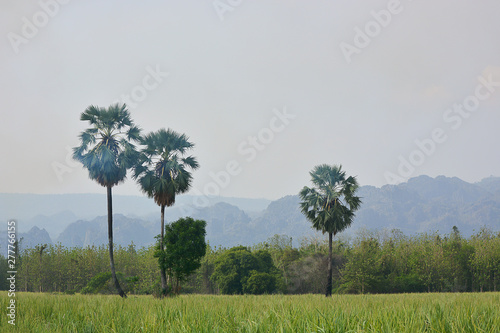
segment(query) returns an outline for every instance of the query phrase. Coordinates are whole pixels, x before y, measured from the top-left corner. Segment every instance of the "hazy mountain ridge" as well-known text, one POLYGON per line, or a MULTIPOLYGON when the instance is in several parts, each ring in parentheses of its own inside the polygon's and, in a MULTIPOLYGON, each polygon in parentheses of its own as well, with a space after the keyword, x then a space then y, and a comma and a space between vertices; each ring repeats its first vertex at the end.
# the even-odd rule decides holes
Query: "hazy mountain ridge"
POLYGON ((39 228, 35 226, 26 233, 22 233, 19 235, 19 239, 22 239, 21 244, 22 242, 22 248, 32 248, 40 244, 52 244, 52 240, 49 235, 47 231, 44 229, 39 229, 39 228))
MULTIPOLYGON (((107 223, 107 216, 100 216, 91 221, 86 221, 80 220, 70 224, 57 238, 56 242, 68 247, 85 247, 95 245, 108 244, 107 223)), ((125 246, 129 245, 132 241, 140 246, 147 245, 153 242, 156 233, 149 229, 142 219, 126 217, 120 214, 115 214, 113 221, 113 230, 114 242, 119 245, 125 246)))
MULTIPOLYGON (((500 178, 496 177, 487 178, 477 183, 471 184, 456 178, 419 176, 399 185, 388 185, 378 188, 371 186, 361 186, 358 193, 362 198, 363 203, 352 226, 345 232, 350 233, 362 228, 374 229, 397 228, 408 234, 427 231, 437 231, 447 234, 455 224, 465 236, 469 236, 483 226, 489 227, 496 231, 500 229, 500 178)), ((186 215, 207 221, 207 240, 213 245, 233 246, 238 244, 249 245, 263 241, 275 234, 286 234, 296 241, 306 235, 322 235, 313 229, 300 211, 298 195, 290 195, 274 201, 231 198, 212 198, 209 207, 195 207, 189 204, 196 201, 196 197, 179 199, 175 206, 166 209, 166 223, 186 215), (242 208, 263 207, 268 202, 268 206, 259 213, 252 209, 251 217, 242 208)), ((74 204, 65 205, 64 210, 48 217, 40 215, 31 219, 31 223, 38 222, 44 223, 24 234, 18 235, 25 238, 24 245, 32 244, 38 236, 41 243, 48 243, 47 234, 49 229, 53 232, 58 228, 61 233, 52 239, 66 246, 80 246, 107 244, 107 227, 104 195, 90 196, 90 202, 81 201, 82 197, 77 198, 80 206, 99 204, 99 217, 91 219, 77 218, 77 214, 69 210, 74 204)), ((150 245, 154 240, 154 236, 159 233, 160 209, 150 198, 130 197, 121 198, 117 196, 118 203, 113 211, 122 213, 114 215, 114 234, 116 244, 127 246, 132 240, 137 246, 150 245), (124 211, 129 213, 125 216, 124 211)))
MULTIPOLYGON (((64 227, 77 220, 88 220, 93 219, 97 216, 106 215, 107 211, 106 194, 16 194, 0 193, 0 220, 9 220, 14 219, 18 221, 18 232, 26 232, 36 225, 45 227, 52 237, 56 238, 62 230, 60 225, 64 227), (54 226, 60 229, 53 233, 54 226)), ((202 204, 210 206, 220 202, 225 202, 237 206, 242 210, 255 211, 263 211, 271 201, 267 199, 253 199, 241 198, 182 195, 177 197, 175 206, 167 208, 166 213, 176 217, 192 213, 194 206, 202 204)), ((129 216, 144 218, 160 213, 160 209, 153 200, 143 196, 113 195, 113 212, 129 216)))
POLYGON ((299 204, 300 200, 297 195, 289 195, 272 202, 262 214, 251 222, 251 227, 252 225, 261 239, 264 240, 276 234, 285 234, 295 239, 305 236, 316 234, 318 233, 312 229, 310 224, 306 219, 300 210, 299 204))
POLYGON ((396 185, 388 185, 376 190, 370 189, 371 193, 365 192, 366 188, 361 188, 359 192, 363 199, 363 204, 358 214, 357 222, 369 228, 381 228, 389 226, 398 228, 405 232, 421 232, 431 230, 448 232, 454 224, 465 234, 469 235, 484 225, 498 228, 500 224, 500 198, 497 194, 500 190, 500 178, 495 178, 499 181, 487 181, 487 188, 484 183, 470 184, 455 177, 451 178, 440 176, 434 179, 427 176, 422 176, 410 179, 407 183, 396 185))

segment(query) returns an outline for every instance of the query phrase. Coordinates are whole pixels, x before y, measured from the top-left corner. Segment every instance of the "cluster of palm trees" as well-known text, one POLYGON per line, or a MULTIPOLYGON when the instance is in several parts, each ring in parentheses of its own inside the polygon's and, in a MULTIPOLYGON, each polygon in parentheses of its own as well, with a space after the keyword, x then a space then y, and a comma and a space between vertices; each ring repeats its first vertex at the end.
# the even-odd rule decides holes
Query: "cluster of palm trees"
MULTIPOLYGON (((120 285, 116 275, 113 254, 113 240, 112 187, 124 181, 128 170, 132 171, 133 178, 138 182, 141 190, 161 207, 161 223, 160 250, 164 249, 163 241, 164 235, 164 215, 165 207, 174 205, 176 194, 187 192, 191 185, 192 179, 191 171, 196 169, 200 166, 194 156, 185 156, 194 146, 186 135, 164 128, 142 136, 140 128, 135 125, 125 104, 115 104, 105 108, 90 105, 81 115, 80 120, 89 122, 90 127, 80 134, 81 145, 73 149, 73 158, 81 162, 88 171, 89 177, 107 189, 109 255, 112 278, 119 295, 125 299, 126 295, 120 285)), ((166 271, 160 267, 162 289, 164 293, 167 289, 166 271)))
MULTIPOLYGON (((161 207, 161 226, 159 249, 164 251, 164 215, 165 207, 173 206, 177 195, 189 190, 192 180, 191 171, 197 169, 199 165, 195 157, 186 155, 194 146, 186 135, 164 128, 142 136, 140 128, 135 125, 125 104, 116 104, 106 108, 90 106, 81 114, 80 120, 89 122, 90 127, 80 134, 81 145, 74 148, 73 157, 82 163, 89 173, 89 177, 107 189, 109 254, 112 278, 120 297, 126 297, 116 276, 113 254, 113 244, 112 187, 124 181, 128 170, 132 170, 132 175, 144 193, 155 201, 161 207)), ((361 199, 354 194, 359 186, 355 177, 347 177, 341 166, 324 164, 316 166, 310 173, 313 187, 305 187, 300 191, 301 209, 314 228, 329 234, 329 251, 326 296, 332 296, 332 240, 335 235, 350 226, 361 203, 361 199)), ((160 266, 161 286, 164 294, 167 289, 167 281, 165 269, 160 266)))

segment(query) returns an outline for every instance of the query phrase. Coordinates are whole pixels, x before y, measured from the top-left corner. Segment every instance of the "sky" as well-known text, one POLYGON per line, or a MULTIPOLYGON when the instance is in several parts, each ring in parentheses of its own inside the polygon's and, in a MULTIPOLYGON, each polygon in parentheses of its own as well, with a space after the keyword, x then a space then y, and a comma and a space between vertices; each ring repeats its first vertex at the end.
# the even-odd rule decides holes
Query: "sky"
MULTIPOLYGON (((500 3, 496 0, 385 1, 289 0, 106 1, 52 0, 28 1, 4 0, 0 3, 0 95, 2 100, 0 127, 0 193, 104 193, 105 189, 89 179, 86 170, 70 158, 70 150, 79 144, 78 134, 88 126, 78 118, 89 105, 105 107, 117 102, 126 102, 132 117, 145 133, 164 127, 187 134, 196 147, 190 153, 197 157, 201 167, 195 172, 191 194, 277 199, 310 185, 309 171, 317 164, 341 164, 348 175, 356 176, 360 185, 380 186, 399 183, 419 175, 458 177, 471 183, 490 176, 500 176, 500 156, 498 152, 500 115, 500 19, 500 3)), ((140 195, 140 190, 131 178, 114 189, 115 194, 140 195)))

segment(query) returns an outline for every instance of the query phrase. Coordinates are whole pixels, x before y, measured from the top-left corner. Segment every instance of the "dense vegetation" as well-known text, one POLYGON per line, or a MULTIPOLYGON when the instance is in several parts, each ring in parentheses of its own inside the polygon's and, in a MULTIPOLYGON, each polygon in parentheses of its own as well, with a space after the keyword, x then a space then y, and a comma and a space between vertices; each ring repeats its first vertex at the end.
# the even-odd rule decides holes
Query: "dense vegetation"
MULTIPOLYGON (((463 238, 455 227, 449 235, 443 235, 424 233, 409 237, 396 230, 389 232, 363 232, 353 239, 339 238, 333 241, 333 293, 379 293, 497 291, 500 286, 500 236, 484 228, 469 238, 463 238)), ((325 291, 328 244, 325 240, 303 239, 300 247, 292 247, 291 239, 284 236, 276 236, 263 243, 258 244, 250 248, 238 247, 230 249, 207 246, 201 265, 181 286, 181 292, 209 294, 228 293, 279 293, 290 294, 321 293, 325 291), (220 278, 222 271, 240 275, 233 284, 220 278), (263 283, 267 288, 256 288, 263 283)), ((109 258, 106 247, 66 248, 60 245, 48 245, 22 250, 17 261, 18 280, 16 289, 24 291, 63 292, 67 293, 80 292, 98 275, 101 280, 106 277, 98 274, 109 272, 109 258)), ((125 291, 132 294, 153 294, 159 285, 159 269, 154 247, 136 249, 133 244, 127 247, 116 247, 115 260, 118 268, 117 275, 125 291)), ((112 293, 113 285, 104 280, 98 288, 90 289, 103 293, 112 293)), ((6 272, 6 261, 3 257, 0 261, 0 275, 6 272)), ((5 276, 0 276, 0 286, 3 291, 7 289, 5 276)))
MULTIPOLYGON (((114 296, 96 295, 57 295, 33 293, 18 293, 19 319, 16 325, 19 332, 195 332, 384 332, 500 332, 500 293, 469 294, 465 293, 447 294, 348 295, 334 295, 330 298, 318 295, 229 296, 195 295, 183 295, 166 301, 145 296, 131 296, 125 301, 114 296)), ((8 300, 5 292, 0 292, 0 307, 6 308, 8 300)), ((8 331, 6 320, 0 320, 0 332, 8 331)))

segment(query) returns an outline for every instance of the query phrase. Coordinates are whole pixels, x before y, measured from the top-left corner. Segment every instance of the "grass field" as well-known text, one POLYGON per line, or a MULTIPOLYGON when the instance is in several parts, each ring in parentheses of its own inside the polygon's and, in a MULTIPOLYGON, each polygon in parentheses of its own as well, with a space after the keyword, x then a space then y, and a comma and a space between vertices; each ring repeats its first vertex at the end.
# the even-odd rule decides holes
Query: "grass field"
POLYGON ((32 293, 16 293, 16 328, 7 323, 7 307, 9 299, 6 292, 0 292, 0 302, 3 313, 0 325, 0 332, 142 332, 500 332, 500 293, 467 294, 409 294, 387 295, 335 295, 328 299, 320 295, 281 296, 228 296, 188 295, 161 300, 148 296, 130 296, 124 300, 116 296, 59 295, 32 293))

